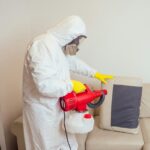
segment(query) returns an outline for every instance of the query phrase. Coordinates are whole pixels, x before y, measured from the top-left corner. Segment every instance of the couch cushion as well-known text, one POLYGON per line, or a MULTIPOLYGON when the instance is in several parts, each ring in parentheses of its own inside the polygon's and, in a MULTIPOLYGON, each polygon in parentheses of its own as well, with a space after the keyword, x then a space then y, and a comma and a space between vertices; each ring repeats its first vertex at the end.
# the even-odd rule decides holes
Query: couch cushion
POLYGON ((140 130, 138 134, 132 134, 124 133, 113 131, 104 130, 99 128, 98 127, 99 118, 97 115, 95 118, 95 125, 94 130, 90 133, 88 135, 86 143, 86 150, 141 150, 144 144, 142 136, 141 129, 140 130))
POLYGON ((140 118, 140 123, 141 127, 144 140, 145 143, 150 143, 150 118, 142 118, 141 120, 140 118))
POLYGON ((150 84, 143 84, 143 86, 142 98, 140 112, 140 117, 150 117, 150 84))
POLYGON ((100 120, 99 124, 100 128, 130 133, 137 133, 138 131, 138 122, 140 106, 140 102, 142 93, 142 80, 138 78, 128 77, 117 77, 114 79, 109 81, 108 84, 104 85, 103 88, 108 90, 108 94, 105 96, 105 100, 104 102, 100 108, 100 120))
POLYGON ((146 143, 145 145, 144 143, 144 146, 142 150, 150 150, 150 143, 146 143))

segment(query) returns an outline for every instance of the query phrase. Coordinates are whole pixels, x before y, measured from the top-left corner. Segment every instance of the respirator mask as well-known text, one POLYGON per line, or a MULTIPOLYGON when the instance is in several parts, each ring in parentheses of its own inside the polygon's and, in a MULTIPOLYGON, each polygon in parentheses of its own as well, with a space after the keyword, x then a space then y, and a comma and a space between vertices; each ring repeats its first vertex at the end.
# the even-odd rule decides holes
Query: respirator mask
POLYGON ((88 38, 86 36, 82 35, 79 36, 66 45, 63 49, 65 55, 76 55, 76 54, 79 50, 79 46, 85 38, 88 38))

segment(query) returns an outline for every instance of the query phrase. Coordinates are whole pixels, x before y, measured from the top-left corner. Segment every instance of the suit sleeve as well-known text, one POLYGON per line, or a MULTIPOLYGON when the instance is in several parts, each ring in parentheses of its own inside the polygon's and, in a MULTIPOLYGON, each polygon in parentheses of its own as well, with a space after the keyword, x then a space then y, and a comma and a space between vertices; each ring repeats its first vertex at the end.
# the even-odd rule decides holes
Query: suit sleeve
POLYGON ((90 77, 94 77, 93 76, 96 72, 96 70, 92 68, 87 64, 81 60, 75 55, 67 55, 66 57, 69 65, 70 71, 74 72, 75 73, 76 73, 90 77))
POLYGON ((34 43, 29 50, 28 60, 29 68, 32 77, 36 87, 40 94, 44 96, 51 97, 59 97, 63 96, 72 91, 72 84, 70 80, 69 81, 61 80, 56 78, 57 68, 56 62, 54 61, 52 55, 51 57, 50 52, 47 48, 43 43, 37 43, 39 42, 35 43, 34 43))

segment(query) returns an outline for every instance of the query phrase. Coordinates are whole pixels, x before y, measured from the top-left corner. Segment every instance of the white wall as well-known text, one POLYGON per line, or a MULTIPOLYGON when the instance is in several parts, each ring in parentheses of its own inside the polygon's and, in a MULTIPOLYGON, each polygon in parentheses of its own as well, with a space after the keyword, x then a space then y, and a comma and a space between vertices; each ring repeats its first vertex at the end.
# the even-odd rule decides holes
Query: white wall
POLYGON ((22 67, 24 55, 28 41, 29 41, 29 16, 27 8, 27 5, 25 1, 17 0, 3 0, 5 1, 0 0, 0 55, 0 95, 1 109, 1 113, 3 124, 5 134, 7 149, 10 150, 15 150, 16 148, 16 141, 14 137, 10 132, 10 126, 12 122, 21 112, 22 101, 21 100, 21 91, 22 71, 22 67))
POLYGON ((117 75, 137 76, 142 77, 145 82, 150 82, 150 59, 149 61, 150 53, 150 0, 81 0, 42 0, 0 0, 0 58, 0 66, 1 70, 0 77, 0 95, 2 114, 4 129, 6 136, 6 142, 8 150, 13 148, 15 150, 16 142, 13 135, 11 135, 9 130, 10 124, 21 112, 22 101, 21 98, 22 72, 23 60, 27 45, 30 40, 37 35, 43 32, 60 20, 72 14, 79 15, 83 18, 87 26, 88 32, 88 39, 81 47, 79 54, 80 57, 92 66, 101 72, 117 75))

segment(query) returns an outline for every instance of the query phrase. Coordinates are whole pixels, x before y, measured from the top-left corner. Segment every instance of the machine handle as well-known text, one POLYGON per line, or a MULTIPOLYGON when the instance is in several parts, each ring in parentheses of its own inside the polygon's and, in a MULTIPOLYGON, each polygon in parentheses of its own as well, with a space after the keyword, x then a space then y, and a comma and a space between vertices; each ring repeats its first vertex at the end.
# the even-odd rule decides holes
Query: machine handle
POLYGON ((102 97, 101 95, 98 101, 99 102, 94 103, 90 103, 86 104, 89 105, 87 106, 93 109, 97 108, 98 107, 104 102, 105 96, 104 92, 102 90, 102 97))

